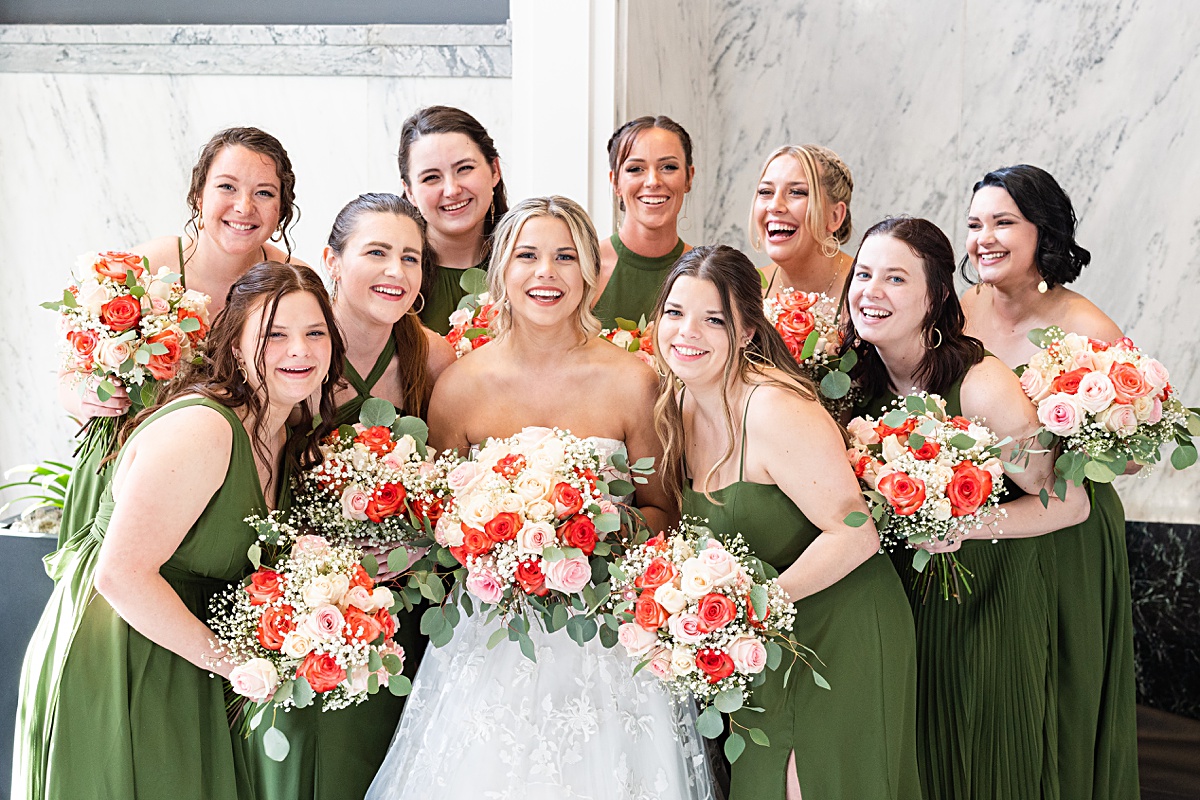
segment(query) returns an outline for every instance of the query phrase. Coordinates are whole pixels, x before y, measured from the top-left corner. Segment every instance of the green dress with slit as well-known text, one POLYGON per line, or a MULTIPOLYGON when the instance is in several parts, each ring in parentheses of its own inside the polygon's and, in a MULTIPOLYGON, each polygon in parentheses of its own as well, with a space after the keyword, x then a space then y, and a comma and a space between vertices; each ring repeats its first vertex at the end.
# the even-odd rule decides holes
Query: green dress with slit
MULTIPOLYGON (((383 761, 404 707, 405 698, 393 696, 385 687, 362 703, 327 712, 321 710, 319 699, 304 709, 292 708, 276 715, 275 726, 287 736, 291 748, 285 761, 276 762, 266 757, 260 739, 267 728, 265 724, 247 741, 246 761, 250 764, 258 800, 361 800, 383 761)), ((338 407, 337 425, 358 423, 360 408, 397 353, 391 337, 365 380, 346 359, 344 373, 358 394, 338 407)), ((404 675, 414 677, 428 640, 419 630, 420 608, 410 612, 394 608, 398 622, 398 629, 394 639, 405 651, 404 675)))
POLYGON ((614 232, 609 240, 618 258, 611 276, 593 310, 605 329, 617 328, 616 318, 620 317, 637 324, 644 317, 649 320, 659 293, 672 267, 685 250, 685 244, 681 238, 669 254, 659 257, 646 257, 631 251, 620 239, 618 233, 614 232))
MULTIPOLYGON (((71 537, 47 562, 57 583, 27 650, 22 670, 13 765, 13 796, 35 800, 94 798, 101 800, 205 800, 252 797, 226 711, 225 682, 132 629, 94 588, 95 566, 115 506, 110 483, 105 488, 92 525, 71 537)), ((187 398, 158 410, 132 434, 134 438, 150 423, 180 408, 202 405, 221 412, 233 430, 233 446, 226 478, 160 572, 192 614, 206 620, 210 598, 251 571, 246 552, 256 535, 243 518, 267 513, 249 438, 235 412, 207 398, 187 398)))
MULTIPOLYGON (((832 687, 828 691, 817 686, 804 664, 796 664, 785 687, 784 668, 768 672, 766 682, 754 690, 752 705, 765 709, 762 713, 739 711, 734 717, 741 725, 760 728, 769 736, 770 747, 749 744, 733 766, 730 800, 785 800, 787 756, 795 751, 797 777, 804 800, 921 800, 917 764, 915 701, 916 671, 913 624, 899 579, 885 554, 876 553, 835 584, 795 603, 797 614, 792 639, 814 649, 822 663, 816 666, 832 687)), ((724 505, 715 505, 684 481, 683 514, 707 519, 717 535, 740 532, 754 554, 782 573, 822 534, 778 486, 744 481, 745 443, 743 439, 738 481, 711 494, 724 505)))
MULTIPOLYGON (((1060 797, 1057 763, 1057 684, 1055 539, 1053 535, 996 541, 975 539, 964 541, 956 555, 970 573, 970 593, 963 593, 961 603, 944 599, 936 589, 927 596, 918 587, 910 550, 897 550, 892 557, 908 593, 916 628, 917 648, 917 728, 921 777, 928 800, 1013 800, 1018 797, 1051 800, 1060 797)), ((961 377, 945 394, 947 414, 960 415, 961 377)), ((867 412, 875 416, 884 413, 894 394, 867 403, 867 412)), ((1025 494, 1008 479, 1002 503, 1025 494)))

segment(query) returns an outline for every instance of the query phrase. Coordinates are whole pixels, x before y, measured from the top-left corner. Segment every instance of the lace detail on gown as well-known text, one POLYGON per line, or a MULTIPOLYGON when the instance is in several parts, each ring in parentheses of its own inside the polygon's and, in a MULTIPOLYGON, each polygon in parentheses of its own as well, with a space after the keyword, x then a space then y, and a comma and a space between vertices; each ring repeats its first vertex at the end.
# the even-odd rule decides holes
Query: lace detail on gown
MULTIPOLYGON (((712 800, 714 793, 692 702, 678 702, 648 673, 631 674, 634 664, 622 651, 605 649, 596 638, 581 648, 562 629, 550 635, 536 627, 531 631, 537 662, 525 658, 515 643, 505 640, 489 651, 486 642, 499 623, 485 623, 486 614, 477 613, 460 621, 452 640, 443 648, 428 647, 387 757, 366 796, 371 800, 415 800, 429 797, 496 800, 712 800)), ((603 459, 625 445, 612 440, 592 438, 603 459)))

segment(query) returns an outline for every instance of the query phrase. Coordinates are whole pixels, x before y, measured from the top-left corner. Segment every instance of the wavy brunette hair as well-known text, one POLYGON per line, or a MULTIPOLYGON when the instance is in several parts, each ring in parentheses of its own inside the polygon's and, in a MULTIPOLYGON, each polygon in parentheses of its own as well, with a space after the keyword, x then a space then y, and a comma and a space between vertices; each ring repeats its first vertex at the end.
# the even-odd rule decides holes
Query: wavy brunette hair
MULTIPOLYGON (((737 249, 724 245, 707 245, 697 247, 681 256, 666 279, 655 304, 653 316, 656 330, 674 283, 685 276, 707 281, 714 285, 720 297, 730 355, 724 365, 723 382, 727 388, 734 380, 749 384, 751 375, 761 377, 761 382, 782 387, 808 400, 817 400, 817 387, 799 368, 776 329, 764 316, 759 273, 747 256, 737 249), (744 346, 738 336, 739 329, 751 332, 749 343, 744 346), (768 368, 782 373, 786 380, 769 375, 768 368)), ((665 451, 662 468, 663 482, 676 501, 682 497, 684 434, 679 388, 682 382, 671 370, 656 342, 654 357, 660 373, 660 395, 656 403, 654 425, 665 451)), ((722 402, 729 443, 725 452, 704 477, 702 485, 705 496, 716 504, 708 487, 711 478, 734 454, 736 437, 735 418, 727 393, 722 392, 722 402)))
POLYGON ((294 472, 318 463, 321 459, 317 443, 334 429, 336 406, 334 399, 335 388, 342 377, 345 349, 326 290, 316 272, 303 266, 267 261, 256 264, 231 286, 223 309, 216 317, 206 340, 203 362, 164 388, 154 405, 145 409, 122 426, 118 443, 123 444, 134 429, 158 409, 184 395, 198 394, 232 409, 245 408, 247 418, 254 419, 249 436, 256 453, 265 460, 269 447, 263 436, 264 413, 271 400, 265 380, 255 389, 249 385, 239 369, 234 350, 247 326, 261 323, 261 336, 253 357, 259 376, 265 373, 264 346, 281 298, 295 292, 307 292, 316 298, 328 328, 331 341, 331 359, 327 379, 322 385, 318 411, 321 422, 314 427, 314 416, 308 403, 299 403, 300 420, 293 428, 283 452, 287 464, 294 472))
MULTIPOLYGON (((873 236, 889 236, 905 244, 923 264, 928 307, 922 326, 925 352, 913 376, 926 390, 942 395, 973 366, 981 361, 986 353, 980 340, 964 334, 965 318, 954 287, 955 262, 952 246, 944 233, 931 221, 906 216, 888 217, 871 227, 864 235, 863 242, 873 236)), ((851 373, 868 398, 877 397, 892 389, 904 393, 909 387, 890 387, 887 369, 876 347, 860 338, 849 313, 844 313, 841 328, 842 340, 841 355, 853 348, 859 360, 851 373)), ((843 290, 843 297, 847 297, 857 270, 858 254, 843 290)))
MULTIPOLYGON (((404 412, 424 418, 427 413, 427 401, 432 388, 428 368, 428 340, 418 315, 410 310, 392 325, 392 337, 395 343, 403 398, 404 412)), ((415 223, 421 237, 421 258, 422 276, 426 264, 432 262, 426 231, 426 222, 418 210, 405 198, 389 193, 367 193, 359 196, 344 206, 335 219, 327 241, 329 248, 340 257, 343 253, 346 244, 365 214, 389 214, 410 219, 415 223)))

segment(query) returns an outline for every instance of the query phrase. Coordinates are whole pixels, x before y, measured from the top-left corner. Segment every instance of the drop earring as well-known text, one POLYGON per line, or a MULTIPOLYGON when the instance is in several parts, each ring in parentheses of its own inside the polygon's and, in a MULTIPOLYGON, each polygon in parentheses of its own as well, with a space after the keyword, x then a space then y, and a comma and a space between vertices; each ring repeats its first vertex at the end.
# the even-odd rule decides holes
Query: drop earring
POLYGON ((1037 288, 1039 293, 1043 294, 1047 293, 1049 288, 1047 282, 1043 279, 1038 283, 1037 288))

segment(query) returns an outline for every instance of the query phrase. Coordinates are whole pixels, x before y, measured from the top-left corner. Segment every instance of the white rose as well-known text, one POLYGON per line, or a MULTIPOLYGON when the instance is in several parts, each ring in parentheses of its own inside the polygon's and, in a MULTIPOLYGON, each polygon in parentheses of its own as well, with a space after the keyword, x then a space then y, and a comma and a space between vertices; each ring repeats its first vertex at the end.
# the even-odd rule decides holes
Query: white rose
POLYGON ((904 445, 900 444, 898 438, 894 433, 884 438, 882 442, 882 457, 885 462, 891 462, 904 455, 907 451, 904 445))
POLYGON ((998 458, 992 457, 979 466, 992 476, 993 481, 999 481, 1003 479, 1004 470, 1002 462, 998 458))
POLYGON ((513 484, 513 491, 527 503, 531 503, 548 498, 550 490, 549 478, 543 473, 532 471, 526 471, 517 477, 513 484))
POLYGON ((330 603, 336 605, 342 604, 344 597, 350 586, 350 580, 348 576, 344 574, 338 573, 330 576, 330 584, 332 592, 330 603))
POLYGON ((331 604, 335 602, 334 588, 329 576, 317 575, 304 588, 302 594, 305 604, 310 608, 315 608, 327 604, 331 604))
POLYGON ((1137 421, 1140 423, 1146 422, 1152 415, 1157 398, 1149 395, 1140 397, 1133 398, 1131 402, 1137 421))
POLYGON ((360 585, 348 589, 343 596, 339 607, 344 611, 352 605, 367 613, 372 613, 375 609, 372 600, 372 594, 364 587, 360 585))
POLYGON ((121 365, 131 357, 133 352, 128 342, 118 342, 112 339, 101 337, 94 351, 93 357, 98 364, 111 370, 115 371, 119 369, 121 365))
POLYGON ((682 647, 678 647, 673 649, 671 656, 671 665, 673 673, 677 676, 681 676, 689 674, 696 671, 695 655, 687 649, 682 647))
POLYGON ((368 681, 370 674, 369 668, 365 665, 359 664, 351 668, 347 673, 347 678, 343 683, 350 695, 360 695, 368 692, 368 681))
POLYGON ((467 499, 467 503, 460 508, 460 515, 463 522, 469 527, 482 530, 487 522, 496 516, 497 512, 491 496, 481 493, 467 499))
POLYGON ((521 495, 514 493, 507 493, 499 496, 496 506, 498 513, 521 513, 524 509, 526 501, 521 495))
POLYGON ((938 499, 931 504, 931 512, 934 519, 941 521, 945 521, 950 519, 952 515, 952 506, 950 500, 943 497, 938 499))
POLYGON ((654 595, 654 599, 670 614, 674 614, 683 610, 687 604, 687 597, 684 593, 669 584, 658 587, 654 595))
POLYGON ((437 543, 445 547, 457 547, 462 546, 465 536, 460 524, 452 520, 449 515, 444 515, 439 518, 434 531, 434 538, 437 543))
POLYGON ((403 461, 407 461, 412 456, 416 449, 416 443, 411 435, 406 434, 396 441, 394 449, 389 454, 403 461))
POLYGON ((696 559, 690 559, 684 562, 681 571, 681 584, 680 588, 683 594, 692 599, 700 599, 714 588, 715 579, 709 568, 696 559))
POLYGON ((302 659, 315 648, 315 640, 305 631, 299 629, 295 629, 285 635, 282 647, 282 651, 290 658, 302 659))
POLYGON ((78 289, 77 302, 88 311, 91 316, 99 316, 104 303, 110 299, 106 290, 94 279, 88 279, 79 284, 78 289))
POLYGON ((562 442, 556 437, 549 437, 543 441, 535 451, 530 454, 527 460, 529 467, 535 471, 553 475, 562 463, 565 457, 565 452, 562 442))
POLYGON ((460 308, 451 313, 448 320, 451 327, 456 328, 467 325, 472 318, 471 310, 467 308, 460 308))
POLYGON ((1117 362, 1120 353, 1112 349, 1093 353, 1092 359, 1095 370, 1106 375, 1109 371, 1113 363, 1117 362))
POLYGON ((152 280, 146 291, 147 296, 164 300, 169 300, 172 292, 172 284, 167 283, 160 280, 152 280))
POLYGON ((389 588, 381 587, 375 587, 371 594, 372 605, 375 610, 382 609, 390 609, 395 603, 395 597, 389 588))
POLYGON ((553 504, 546 500, 539 500, 531 503, 525 508, 526 519, 537 522, 550 522, 555 518, 556 514, 553 504))
POLYGON ((1091 414, 1096 414, 1108 407, 1115 398, 1115 389, 1108 375, 1096 372, 1091 372, 1081 377, 1076 394, 1082 407, 1091 414))
POLYGON ((618 329, 613 335, 611 339, 612 343, 623 349, 628 349, 629 345, 633 343, 634 337, 631 332, 623 329, 618 329))
POLYGON ((1072 356, 1078 353, 1090 350, 1090 343, 1087 337, 1083 337, 1076 333, 1067 333, 1061 340, 1060 348, 1072 356))

